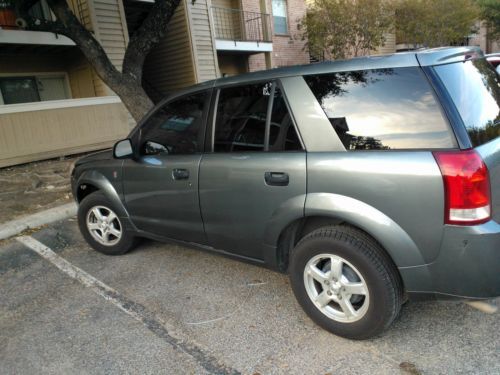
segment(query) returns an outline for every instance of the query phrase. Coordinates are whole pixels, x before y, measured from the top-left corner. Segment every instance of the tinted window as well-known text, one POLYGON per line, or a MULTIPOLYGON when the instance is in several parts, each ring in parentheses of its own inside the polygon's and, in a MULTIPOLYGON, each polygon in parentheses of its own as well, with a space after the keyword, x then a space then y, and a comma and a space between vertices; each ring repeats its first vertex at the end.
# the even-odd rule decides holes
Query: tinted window
POLYGON ((429 148, 445 148, 454 147, 455 143, 427 81, 420 68, 405 68, 344 72, 304 77, 347 150, 375 150, 429 148))
POLYGON ((205 92, 198 94, 186 97, 167 104, 162 107, 147 120, 141 137, 142 141, 142 153, 147 155, 158 154, 189 154, 199 151, 199 145, 202 144, 203 115, 205 102, 208 94, 205 92))
POLYGON ((473 145, 478 146, 500 136, 500 85, 499 78, 493 67, 488 64, 483 58, 482 60, 468 61, 446 65, 436 66, 435 69, 438 74, 445 85, 464 122, 473 145))
MULTIPOLYGON (((272 90, 272 83, 265 83, 224 89, 220 91, 216 118, 214 144, 214 152, 265 151, 266 116, 272 90)), ((300 150, 301 146, 281 91, 276 87, 274 96, 272 113, 270 121, 269 140, 269 151, 300 150)))

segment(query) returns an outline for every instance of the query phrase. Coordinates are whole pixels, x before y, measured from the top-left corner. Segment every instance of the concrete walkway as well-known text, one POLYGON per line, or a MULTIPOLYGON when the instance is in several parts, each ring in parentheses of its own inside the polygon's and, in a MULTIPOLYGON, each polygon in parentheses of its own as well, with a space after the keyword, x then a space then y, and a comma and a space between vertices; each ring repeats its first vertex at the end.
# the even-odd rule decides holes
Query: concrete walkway
POLYGON ((71 217, 76 215, 77 209, 76 203, 72 202, 40 212, 31 215, 25 216, 15 220, 0 224, 0 241, 16 235, 28 229, 35 228, 71 217))

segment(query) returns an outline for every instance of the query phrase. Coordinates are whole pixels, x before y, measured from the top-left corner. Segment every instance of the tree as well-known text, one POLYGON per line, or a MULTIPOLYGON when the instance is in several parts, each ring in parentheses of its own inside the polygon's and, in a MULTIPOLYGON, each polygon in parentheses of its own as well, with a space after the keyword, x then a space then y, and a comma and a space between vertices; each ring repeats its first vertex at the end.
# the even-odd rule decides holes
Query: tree
POLYGON ((420 47, 433 47, 449 45, 455 45, 463 43, 466 37, 474 32, 474 27, 479 15, 479 10, 474 0, 398 0, 396 7, 396 40, 398 44, 403 43, 415 48, 420 47))
POLYGON ((478 5, 481 13, 481 19, 485 21, 488 28, 488 36, 494 40, 500 41, 500 2, 497 0, 477 0, 478 5))
POLYGON ((90 31, 85 28, 73 13, 65 0, 47 0, 48 5, 56 17, 56 21, 37 19, 30 15, 29 11, 39 0, 18 0, 16 3, 17 11, 26 22, 30 29, 35 30, 52 32, 66 36, 75 42, 78 47, 99 76, 120 98, 131 114, 138 122, 146 112, 153 107, 153 103, 146 93, 142 86, 143 67, 146 56, 159 42, 166 32, 168 23, 181 0, 157 0, 140 27, 130 36, 128 45, 125 53, 121 72, 113 65, 103 48, 90 31))
POLYGON ((385 35, 393 30, 394 18, 392 0, 316 0, 310 4, 306 15, 301 22, 304 37, 308 39, 308 47, 312 56, 323 56, 327 59, 338 59, 366 55, 378 47, 385 44, 385 35))

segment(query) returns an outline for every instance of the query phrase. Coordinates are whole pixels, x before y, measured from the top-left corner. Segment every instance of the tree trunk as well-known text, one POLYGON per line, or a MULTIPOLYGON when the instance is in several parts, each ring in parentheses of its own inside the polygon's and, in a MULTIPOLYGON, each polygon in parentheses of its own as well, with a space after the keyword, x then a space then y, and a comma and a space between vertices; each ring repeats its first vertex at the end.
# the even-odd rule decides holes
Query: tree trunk
POLYGON ((154 105, 142 86, 142 75, 145 58, 166 33, 168 24, 181 0, 157 0, 152 7, 148 15, 139 28, 130 38, 122 65, 124 70, 119 72, 110 60, 102 46, 95 38, 93 34, 83 26, 73 13, 65 0, 47 0, 48 5, 56 16, 56 21, 41 20, 35 18, 29 14, 29 9, 40 0, 21 0, 16 3, 17 11, 26 21, 32 30, 48 31, 64 35, 73 40, 99 76, 120 98, 136 121, 140 121, 143 117, 154 105))
POLYGON ((138 122, 143 118, 146 113, 154 107, 154 104, 142 87, 135 82, 131 81, 129 82, 124 82, 116 86, 114 89, 116 93, 120 98, 129 111, 133 118, 138 122))

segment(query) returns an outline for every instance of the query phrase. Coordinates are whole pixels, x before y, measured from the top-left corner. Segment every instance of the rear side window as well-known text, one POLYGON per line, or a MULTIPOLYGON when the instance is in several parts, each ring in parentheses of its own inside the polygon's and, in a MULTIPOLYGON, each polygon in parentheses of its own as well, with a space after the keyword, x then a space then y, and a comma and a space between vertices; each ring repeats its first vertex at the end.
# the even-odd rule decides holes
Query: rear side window
POLYGON ((434 68, 446 87, 454 103, 464 122, 472 144, 478 146, 487 142, 500 136, 500 86, 499 77, 492 66, 484 59, 469 61, 438 66, 434 68))
POLYGON ((272 82, 262 83, 221 89, 217 106, 214 141, 214 152, 223 152, 266 151, 266 124, 269 123, 269 139, 268 146, 269 151, 293 151, 302 149, 300 142, 284 99, 279 87, 275 86, 273 99, 271 104, 272 82), (268 122, 267 113, 269 105, 272 105, 271 115, 268 122))
POLYGON ((305 76, 304 78, 327 116, 336 132, 347 150, 372 150, 448 148, 455 147, 455 140, 425 77, 418 67, 357 71, 305 76))

